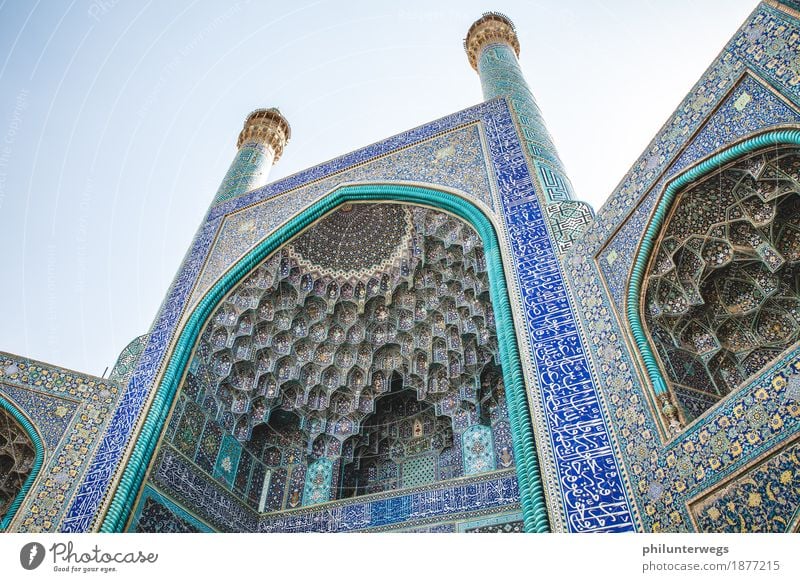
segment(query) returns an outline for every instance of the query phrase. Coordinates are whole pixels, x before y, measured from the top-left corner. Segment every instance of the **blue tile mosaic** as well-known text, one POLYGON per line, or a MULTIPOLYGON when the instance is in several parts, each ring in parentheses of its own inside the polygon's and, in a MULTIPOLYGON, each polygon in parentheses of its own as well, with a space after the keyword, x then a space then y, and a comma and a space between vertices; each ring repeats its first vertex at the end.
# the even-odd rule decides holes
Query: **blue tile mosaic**
MULTIPOLYGON (((780 488, 779 467, 786 467, 786 459, 775 452, 798 435, 800 410, 788 394, 798 369, 796 349, 787 353, 676 435, 666 434, 653 405, 647 382, 638 372, 637 359, 623 339, 628 335, 627 322, 613 314, 619 309, 630 262, 644 232, 645 220, 661 194, 663 181, 731 140, 780 124, 797 125, 800 96, 796 56, 800 47, 800 23, 783 10, 762 2, 730 42, 635 164, 598 215, 594 227, 571 250, 564 262, 566 276, 597 373, 594 381, 608 411, 616 457, 622 462, 631 481, 632 501, 644 531, 684 531, 703 528, 733 511, 740 519, 741 531, 755 531, 768 526, 756 516, 763 515, 767 493, 760 488, 748 497, 727 497, 733 490, 744 491, 754 483, 747 476, 748 467, 757 460, 772 457, 751 470, 764 477, 760 482, 780 488), (585 260, 596 255, 598 263, 585 260)), ((784 506, 784 499, 771 507, 784 506)))
MULTIPOLYGON (((537 409, 544 410, 560 398, 568 398, 564 384, 566 378, 579 377, 591 387, 591 379, 587 377, 589 365, 576 332, 574 316, 562 281, 557 258, 552 246, 527 166, 527 162, 506 101, 496 99, 368 147, 215 207, 207 218, 150 334, 148 341, 124 398, 100 446, 101 453, 94 459, 94 466, 71 506, 65 529, 79 531, 87 529, 102 500, 105 487, 125 449, 132 427, 152 387, 153 379, 168 354, 168 348, 195 281, 224 215, 303 184, 460 126, 478 121, 485 132, 492 175, 500 195, 500 205, 518 275, 517 285, 522 297, 522 313, 526 321, 538 389, 531 391, 537 409), (548 359, 547 354, 553 350, 569 350, 566 354, 573 362, 568 376, 561 375, 564 363, 548 359)), ((599 406, 590 402, 593 392, 587 388, 586 405, 562 418, 546 419, 547 431, 559 427, 564 431, 557 442, 545 443, 552 465, 551 486, 569 493, 562 498, 566 526, 577 531, 631 528, 633 523, 618 470, 608 448, 608 436, 599 406), (573 430, 580 437, 580 429, 570 429, 570 421, 576 428, 580 423, 594 422, 597 426, 593 439, 571 445, 560 441, 573 430), (590 475, 597 466, 608 470, 599 477, 574 482, 575 476, 590 475), (582 486, 594 488, 599 481, 606 485, 599 496, 583 490, 582 486)))
MULTIPOLYGON (((25 412, 42 438, 44 446, 44 461, 37 478, 9 526, 13 532, 57 532, 68 509, 68 502, 79 487, 81 477, 91 472, 93 455, 97 449, 98 435, 104 431, 120 398, 121 388, 116 382, 75 372, 10 354, 0 353, 0 390, 25 412)), ((113 463, 104 468, 110 475, 113 471, 113 463)))
POLYGON ((25 389, 9 384, 0 384, 0 392, 9 397, 25 411, 27 415, 31 417, 37 429, 41 431, 41 435, 48 448, 55 448, 67 432, 67 428, 71 423, 80 403, 74 400, 61 398, 35 391, 25 389))
MULTIPOLYGON (((782 399, 797 364, 789 355, 670 444, 663 441, 613 308, 620 308, 630 262, 664 180, 724 144, 769 125, 798 122, 797 110, 784 100, 800 102, 800 72, 796 60, 800 35, 797 22, 775 7, 762 3, 679 107, 601 210, 592 229, 560 261, 542 206, 543 200, 564 198, 565 183, 543 162, 532 176, 526 151, 507 101, 495 99, 354 152, 214 207, 203 224, 158 316, 137 365, 62 524, 63 531, 85 531, 91 528, 150 396, 155 378, 167 361, 181 320, 192 304, 190 298, 223 224, 239 211, 325 179, 367 163, 401 152, 413 161, 413 148, 456 131, 482 131, 481 159, 489 161, 488 186, 474 197, 495 210, 513 272, 508 281, 519 296, 518 311, 530 399, 554 527, 568 531, 691 530, 687 499, 717 485, 797 430, 797 404, 782 399), (721 422, 748 423, 740 411, 758 401, 775 421, 754 427, 746 441, 738 434, 728 437, 727 453, 696 455, 708 443, 723 443, 721 422), (600 267, 585 260, 600 253, 600 267), (603 275, 612 295, 605 293, 603 275)), ((433 489, 370 502, 301 509, 279 516, 260 519, 212 480, 202 481, 176 452, 166 449, 155 478, 170 496, 186 490, 207 496, 205 519, 219 527, 251 531, 319 531, 389 527, 401 520, 441 519, 452 512, 493 511, 518 503, 517 482, 512 473, 500 478, 495 474, 451 488, 433 489)), ((283 206, 283 221, 298 211, 296 200, 283 206)), ((703 505, 704 519, 714 519, 710 506, 703 505)), ((320 192, 303 201, 303 205, 325 194, 320 192)), ((380 180, 380 172, 361 179, 380 180)))
POLYGON ((800 122, 800 113, 797 108, 788 103, 777 93, 749 74, 745 74, 742 78, 729 92, 724 101, 683 149, 681 153, 652 188, 648 195, 618 233, 610 240, 597 259, 609 290, 620 313, 624 312, 624 302, 629 274, 635 251, 657 198, 668 181, 690 165, 714 152, 724 145, 732 143, 758 130, 777 125, 800 122))

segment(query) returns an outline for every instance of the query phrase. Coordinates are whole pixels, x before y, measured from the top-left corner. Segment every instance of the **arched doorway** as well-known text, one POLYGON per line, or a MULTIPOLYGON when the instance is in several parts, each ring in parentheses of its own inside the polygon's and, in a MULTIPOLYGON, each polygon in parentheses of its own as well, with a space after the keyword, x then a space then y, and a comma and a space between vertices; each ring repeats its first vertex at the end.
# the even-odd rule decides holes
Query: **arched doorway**
MULTIPOLYGON (((535 530, 547 527, 515 335, 496 235, 489 219, 473 205, 451 194, 413 186, 344 186, 302 213, 241 260, 203 299, 183 331, 156 398, 164 401, 147 415, 154 429, 165 405, 181 385, 179 403, 165 434, 187 457, 193 442, 196 463, 258 509, 291 507, 299 501, 305 505, 325 501, 349 489, 340 487, 350 456, 345 449, 364 428, 364 420, 376 411, 376 403, 391 390, 392 377, 400 376, 402 389, 437 409, 435 416, 450 418, 448 430, 457 434, 461 465, 453 476, 516 463, 524 514, 535 530), (290 456, 269 442, 271 417, 275 411, 296 415, 299 440, 290 456), (492 435, 491 414, 481 410, 487 394, 502 394, 503 407, 494 407, 500 437, 492 435), (291 467, 263 462, 277 458, 294 460, 291 467), (426 266, 436 263, 438 272, 426 272, 426 266), (177 382, 188 362, 187 375, 177 382), (367 230, 351 231, 359 223, 367 230), (339 244, 337 252, 324 253, 339 244)), ((103 528, 108 530, 121 513, 126 487, 120 487, 103 528)), ((153 441, 140 440, 136 447, 142 455, 151 455, 153 441)), ((135 479, 135 467, 126 472, 135 479)))
POLYGON ((0 396, 0 531, 6 529, 36 477, 42 464, 44 455, 41 440, 28 419, 8 401, 0 396))

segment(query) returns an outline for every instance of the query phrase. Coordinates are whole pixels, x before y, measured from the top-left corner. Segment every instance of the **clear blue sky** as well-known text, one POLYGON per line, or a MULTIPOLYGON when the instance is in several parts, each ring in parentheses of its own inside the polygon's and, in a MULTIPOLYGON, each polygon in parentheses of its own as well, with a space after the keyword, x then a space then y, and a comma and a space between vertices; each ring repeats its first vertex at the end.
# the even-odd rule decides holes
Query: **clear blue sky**
POLYGON ((0 0, 0 349, 99 375, 132 338, 147 331, 204 213, 235 152, 235 139, 247 113, 257 107, 279 106, 292 125, 293 138, 271 176, 273 180, 481 101, 480 85, 463 52, 462 40, 470 24, 486 10, 502 11, 515 21, 522 45, 521 62, 579 196, 598 208, 651 138, 757 3, 753 0, 544 0, 532 1, 490 0, 377 2, 262 2, 76 0, 59 2, 0 0))

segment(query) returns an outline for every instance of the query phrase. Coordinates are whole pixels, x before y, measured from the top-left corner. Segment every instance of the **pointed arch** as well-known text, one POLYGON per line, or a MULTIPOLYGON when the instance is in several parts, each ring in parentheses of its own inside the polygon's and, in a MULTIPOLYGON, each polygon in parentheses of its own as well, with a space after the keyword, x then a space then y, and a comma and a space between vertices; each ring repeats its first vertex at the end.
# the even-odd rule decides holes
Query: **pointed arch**
POLYGON ((237 262, 206 294, 197 304, 180 333, 132 451, 101 527, 102 532, 121 531, 145 478, 147 468, 154 452, 198 336, 216 306, 237 283, 266 258, 319 219, 346 202, 399 202, 431 207, 454 215, 471 225, 482 239, 489 277, 490 297, 494 307, 501 364, 507 396, 512 437, 516 454, 517 474, 523 515, 526 531, 541 532, 549 530, 547 513, 515 329, 496 229, 487 215, 474 203, 452 193, 424 186, 391 184, 342 185, 298 214, 266 238, 237 262))
POLYGON ((658 203, 635 256, 627 295, 626 318, 655 396, 663 406, 661 412, 665 418, 674 417, 675 409, 669 398, 669 386, 658 363, 658 359, 647 335, 643 322, 643 286, 646 274, 662 230, 673 206, 679 195, 685 188, 744 156, 772 146, 776 147, 781 145, 796 146, 800 145, 800 129, 774 129, 741 141, 720 151, 680 174, 667 185, 658 203))
POLYGON ((44 458, 44 447, 42 439, 35 427, 31 422, 12 402, 0 394, 0 409, 11 416, 13 420, 17 422, 30 440, 34 450, 34 461, 30 473, 0 521, 0 532, 5 531, 8 527, 36 479, 43 464, 44 458))

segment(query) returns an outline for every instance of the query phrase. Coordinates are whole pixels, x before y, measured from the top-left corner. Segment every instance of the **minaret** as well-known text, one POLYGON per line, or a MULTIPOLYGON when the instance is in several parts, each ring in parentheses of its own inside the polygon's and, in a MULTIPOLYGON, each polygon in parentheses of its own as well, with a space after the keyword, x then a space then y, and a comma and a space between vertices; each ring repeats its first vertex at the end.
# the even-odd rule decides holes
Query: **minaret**
POLYGON ((480 75, 484 99, 488 100, 500 96, 507 97, 516 116, 529 157, 535 169, 535 183, 543 196, 551 226, 559 251, 564 253, 594 217, 590 206, 575 199, 571 183, 567 176, 552 139, 546 127, 540 110, 526 81, 518 61, 520 46, 514 25, 508 17, 498 13, 486 13, 469 28, 464 44, 471 65, 480 75))
POLYGON ((266 184, 272 165, 278 161, 291 135, 291 130, 287 121, 277 108, 256 109, 248 116, 240 133, 237 144, 238 152, 215 196, 212 206, 241 195, 266 184))

